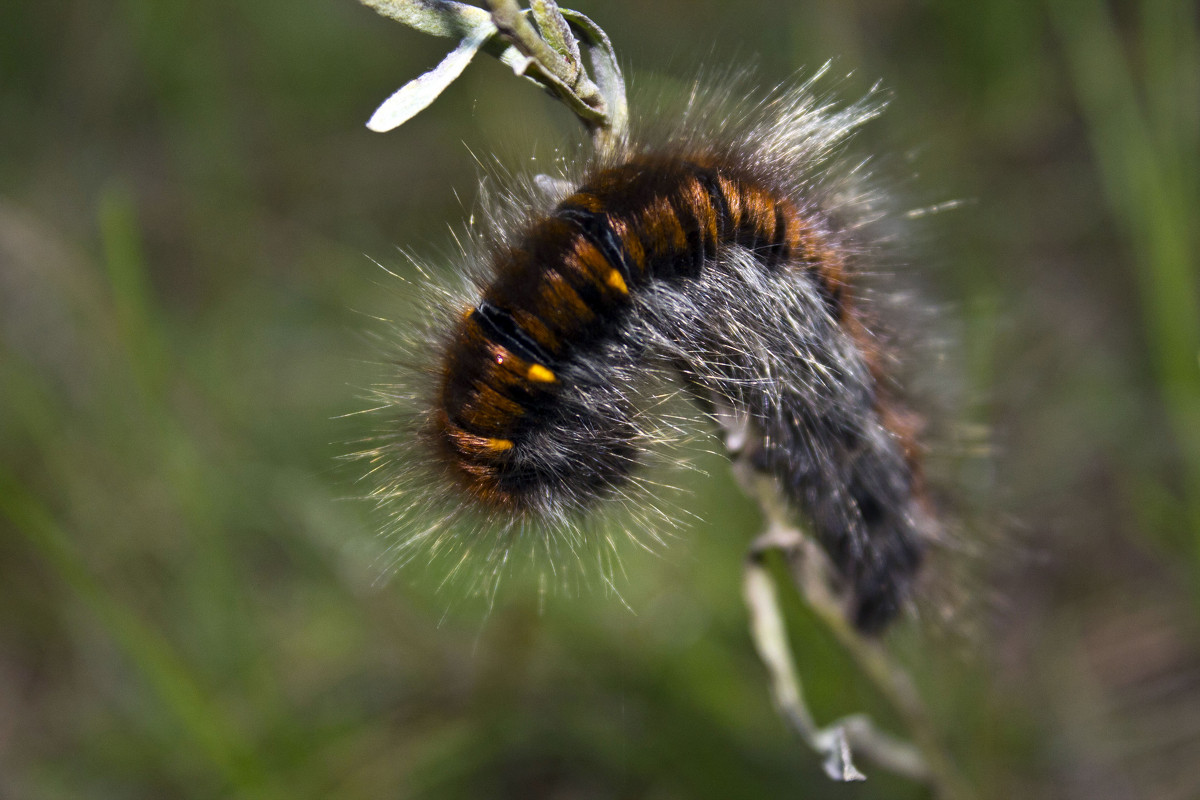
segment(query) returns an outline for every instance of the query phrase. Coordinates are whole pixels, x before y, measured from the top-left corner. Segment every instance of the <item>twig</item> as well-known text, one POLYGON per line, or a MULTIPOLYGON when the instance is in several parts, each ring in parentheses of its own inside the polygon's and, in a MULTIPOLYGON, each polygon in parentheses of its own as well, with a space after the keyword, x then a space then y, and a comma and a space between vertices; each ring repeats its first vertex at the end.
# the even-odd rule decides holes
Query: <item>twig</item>
POLYGON ((767 521, 767 530, 749 547, 744 573, 744 594, 751 620, 752 639, 771 677, 772 694, 780 713, 808 746, 824 758, 825 772, 834 780, 849 781, 865 779, 852 760, 858 754, 889 771, 930 785, 942 800, 965 800, 973 795, 953 766, 909 676, 890 657, 878 642, 865 638, 853 629, 846 616, 844 599, 833 590, 832 567, 818 544, 796 527, 774 481, 754 468, 750 453, 742 451, 743 443, 755 440, 730 414, 717 414, 734 462, 734 472, 744 491, 758 502, 767 521), (819 728, 804 700, 771 573, 764 560, 772 550, 783 555, 793 582, 813 611, 905 721, 914 743, 904 742, 878 730, 866 715, 851 715, 819 728))
MULTIPOLYGON (((832 588, 830 565, 821 548, 792 523, 792 516, 773 482, 754 469, 743 445, 755 438, 730 414, 718 414, 737 477, 747 494, 758 501, 768 522, 767 531, 751 545, 745 565, 744 592, 756 647, 771 676, 772 693, 780 712, 806 744, 823 757, 826 771, 834 780, 849 781, 866 779, 853 763, 853 755, 862 755, 885 769, 931 785, 943 800, 964 799, 971 796, 947 756, 911 680, 876 642, 862 637, 848 624, 843 601, 832 588), (766 555, 777 550, 789 565, 792 580, 812 609, 906 721, 915 742, 910 745, 878 730, 866 715, 851 715, 821 729, 806 706, 766 555)), ((382 14, 423 32, 460 39, 460 44, 438 67, 404 86, 382 105, 368 125, 375 130, 390 130, 421 110, 461 73, 477 51, 484 50, 561 99, 588 128, 601 155, 617 152, 628 136, 628 113, 624 83, 609 37, 593 22, 578 12, 559 8, 554 0, 531 0, 531 11, 523 12, 515 0, 487 0, 490 11, 450 0, 360 0, 382 14), (584 41, 592 66, 590 76, 583 64, 579 44, 584 41), (536 29, 525 16, 532 14, 536 29)))
POLYGON ((764 560, 767 553, 776 550, 786 555, 805 552, 804 560, 819 553, 810 553, 812 542, 795 529, 771 529, 754 541, 748 554, 744 575, 744 596, 750 613, 752 634, 759 654, 771 675, 773 697, 781 713, 806 744, 823 757, 825 770, 831 779, 842 781, 866 780, 852 761, 853 753, 861 754, 888 770, 919 781, 929 781, 929 772, 918 749, 879 731, 865 715, 856 715, 839 720, 824 728, 818 727, 804 700, 800 679, 797 675, 772 578, 764 560))
MULTIPOLYGON (((580 62, 570 63, 566 57, 543 39, 541 34, 528 22, 515 0, 488 0, 492 21, 502 35, 516 47, 527 59, 524 74, 544 86, 568 105, 591 131, 608 125, 607 108, 598 88, 586 75, 580 62)), ((553 28, 567 29, 567 23, 562 18, 557 6, 548 0, 544 4, 546 14, 554 19, 553 28)))
POLYGON ((436 68, 401 88, 378 109, 367 126, 382 132, 402 124, 433 101, 462 72, 478 50, 484 50, 511 67, 515 73, 530 79, 561 100, 587 126, 599 153, 613 152, 627 137, 628 117, 624 83, 609 39, 595 23, 578 12, 560 9, 554 0, 533 0, 530 11, 523 11, 515 0, 487 0, 490 11, 449 0, 360 0, 388 18, 430 34, 459 38, 461 44, 436 68), (583 62, 580 41, 586 44, 592 68, 591 76, 583 62), (526 16, 531 14, 537 24, 536 29, 526 16))

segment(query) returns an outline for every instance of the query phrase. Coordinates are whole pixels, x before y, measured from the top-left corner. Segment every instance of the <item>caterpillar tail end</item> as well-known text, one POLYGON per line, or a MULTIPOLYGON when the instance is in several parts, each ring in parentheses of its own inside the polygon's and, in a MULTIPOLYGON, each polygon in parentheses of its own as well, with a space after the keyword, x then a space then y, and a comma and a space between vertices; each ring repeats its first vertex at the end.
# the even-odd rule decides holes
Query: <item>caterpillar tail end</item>
POLYGON ((903 613, 913 594, 913 585, 924 560, 926 543, 919 526, 909 521, 909 515, 898 515, 890 531, 870 531, 873 542, 873 558, 865 564, 859 564, 853 579, 849 616, 856 629, 864 635, 878 636, 903 613))

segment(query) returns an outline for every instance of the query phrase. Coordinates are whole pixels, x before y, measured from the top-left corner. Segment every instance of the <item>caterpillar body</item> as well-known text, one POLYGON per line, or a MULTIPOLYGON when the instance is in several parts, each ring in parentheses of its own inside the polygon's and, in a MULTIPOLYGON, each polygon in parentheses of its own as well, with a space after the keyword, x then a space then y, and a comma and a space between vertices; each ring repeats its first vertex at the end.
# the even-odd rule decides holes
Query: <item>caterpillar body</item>
MULTIPOLYGON (((654 502, 645 494, 628 501, 654 435, 644 388, 669 376, 708 413, 732 414, 751 432, 754 464, 776 478, 784 496, 804 514, 850 592, 852 621, 864 632, 879 631, 902 610, 935 523, 924 496, 913 418, 899 403, 858 282, 878 250, 868 238, 878 220, 877 199, 839 152, 850 133, 880 110, 873 98, 840 109, 819 103, 809 82, 755 101, 734 100, 737 83, 709 95, 695 95, 667 129, 635 136, 623 147, 554 183, 570 188, 542 201, 529 192, 530 211, 508 206, 492 213, 493 229, 478 241, 472 271, 478 288, 427 344, 436 356, 407 429, 372 454, 393 459, 420 441, 443 500, 473 506, 507 532, 568 527, 614 502, 654 502)), ((380 493, 412 503, 414 493, 388 483, 380 493)))

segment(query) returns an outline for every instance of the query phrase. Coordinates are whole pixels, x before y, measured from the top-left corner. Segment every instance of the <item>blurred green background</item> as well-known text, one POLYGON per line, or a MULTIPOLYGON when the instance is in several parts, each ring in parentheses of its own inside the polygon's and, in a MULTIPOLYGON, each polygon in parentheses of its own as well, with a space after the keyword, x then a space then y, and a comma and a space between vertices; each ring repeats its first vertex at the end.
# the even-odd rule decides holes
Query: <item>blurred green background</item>
MULTIPOLYGON (((477 193, 475 154, 498 153, 516 169, 574 131, 564 109, 484 59, 421 116, 387 136, 362 127, 375 106, 452 46, 403 28, 350 0, 177 3, 126 1, 0 4, 0 798, 266 797, 533 798, 928 797, 927 790, 872 769, 865 785, 832 786, 774 715, 740 602, 741 552, 760 522, 717 458, 695 480, 697 521, 658 556, 627 548, 621 600, 598 590, 539 602, 531 585, 510 586, 489 616, 410 571, 378 583, 379 524, 342 456, 371 431, 362 391, 381 377, 371 316, 387 316, 396 283, 370 259, 407 271, 396 244, 433 257, 448 250, 477 193)), ((921 279, 948 310, 946 328, 961 340, 966 421, 990 431, 991 457, 963 460, 971 605, 966 622, 901 626, 889 640, 922 688, 942 737, 981 798, 1200 798, 1200 264, 1200 26, 1195 5, 1179 1, 777 2, 578 0, 613 39, 634 87, 689 79, 699 67, 755 58, 765 84, 834 58, 851 95, 881 77, 896 99, 864 139, 900 156, 907 202, 968 201, 923 229, 921 279)), ((794 597, 786 598, 799 661, 820 719, 862 709, 894 729, 897 719, 794 597)))

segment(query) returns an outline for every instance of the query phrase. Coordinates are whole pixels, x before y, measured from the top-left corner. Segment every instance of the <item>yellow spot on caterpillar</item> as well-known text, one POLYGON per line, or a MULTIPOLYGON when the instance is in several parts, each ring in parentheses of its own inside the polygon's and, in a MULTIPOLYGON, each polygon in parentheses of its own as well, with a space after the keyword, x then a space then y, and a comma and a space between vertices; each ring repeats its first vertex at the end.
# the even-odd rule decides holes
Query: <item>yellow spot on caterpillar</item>
POLYGON ((493 438, 485 439, 485 445, 487 449, 496 452, 500 452, 508 450, 514 446, 511 440, 493 438))
POLYGON ((535 382, 544 383, 552 383, 556 381, 556 376, 552 371, 545 367, 540 365, 534 364, 528 369, 527 374, 528 379, 535 382))
POLYGON ((624 294, 628 294, 628 288, 619 271, 613 269, 608 273, 606 280, 606 284, 624 294))

